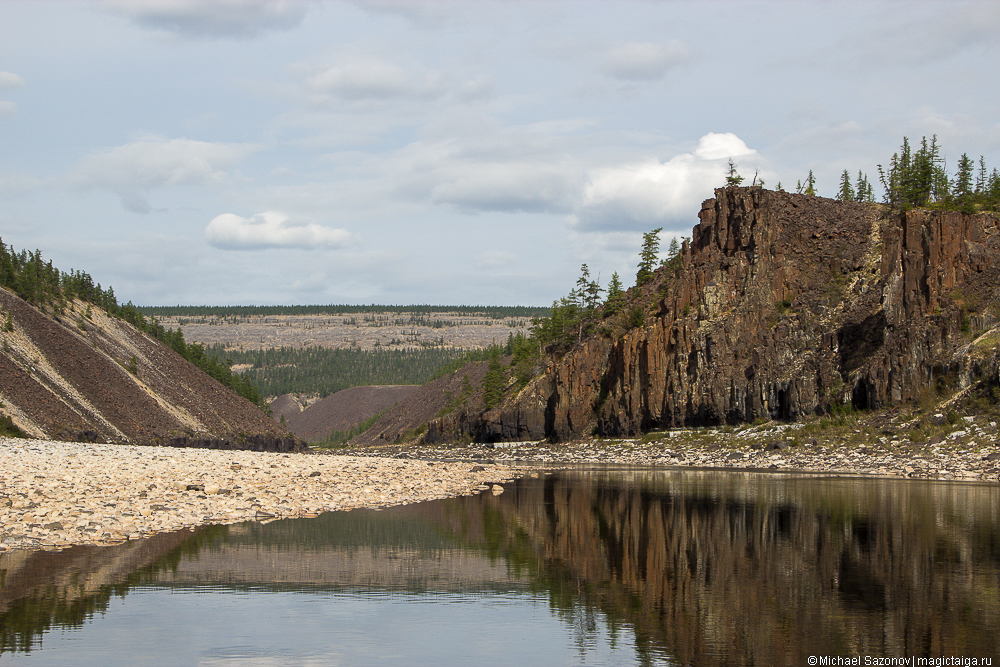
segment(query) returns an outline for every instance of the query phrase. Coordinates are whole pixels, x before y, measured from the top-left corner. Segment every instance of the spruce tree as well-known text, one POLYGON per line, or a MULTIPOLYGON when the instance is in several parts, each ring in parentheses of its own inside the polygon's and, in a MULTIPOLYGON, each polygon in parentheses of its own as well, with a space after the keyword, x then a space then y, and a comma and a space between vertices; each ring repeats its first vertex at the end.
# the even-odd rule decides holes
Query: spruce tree
POLYGON ((905 180, 908 185, 908 190, 905 195, 910 205, 917 207, 922 207, 928 204, 933 194, 935 169, 939 160, 939 149, 934 135, 929 146, 925 136, 921 140, 921 147, 913 156, 910 172, 905 180))
POLYGON ((965 213, 971 213, 975 212, 973 184, 973 174, 974 164, 967 154, 963 153, 958 162, 958 171, 955 178, 952 193, 958 209, 965 213))
POLYGON ((487 372, 483 380, 483 397, 486 409, 491 409, 497 405, 502 400, 505 378, 499 356, 499 349, 494 347, 491 351, 487 372))
POLYGON ((740 176, 736 170, 736 166, 730 157, 728 164, 728 174, 726 178, 726 186, 729 187, 739 186, 743 181, 744 177, 740 176))
POLYGON ((604 291, 596 280, 591 280, 588 264, 581 264, 581 275, 578 279, 577 283, 577 287, 573 292, 580 305, 580 309, 586 313, 588 313, 597 307, 600 302, 600 293, 604 291))
POLYGON ((846 168, 842 173, 840 187, 837 198, 842 201, 852 201, 856 199, 856 192, 851 183, 850 174, 846 168))
POLYGON ((1000 210, 1000 172, 995 167, 988 179, 986 190, 986 205, 989 210, 996 211, 1000 210))
POLYGON ((872 188, 868 180, 866 175, 859 170, 855 186, 856 201, 863 202, 873 202, 874 198, 872 188))
POLYGON ((577 302, 581 310, 586 309, 587 290, 590 280, 589 266, 585 263, 581 265, 581 274, 577 281, 575 289, 570 292, 570 298, 577 302))
POLYGON ((636 285, 641 287, 652 278, 654 268, 657 262, 657 258, 659 251, 659 235, 662 230, 662 226, 644 234, 642 248, 640 252, 640 260, 636 277, 636 285))
POLYGON ((617 272, 614 272, 609 283, 607 290, 607 299, 605 303, 604 316, 607 317, 617 312, 620 308, 625 295, 622 283, 617 272))
POLYGON ((680 253, 681 247, 676 237, 673 237, 668 246, 667 256, 663 263, 663 265, 672 269, 676 269, 680 267, 681 263, 681 258, 680 253))
POLYGON ((984 157, 981 154, 979 161, 979 168, 976 180, 974 192, 976 203, 985 206, 986 206, 988 178, 984 157))

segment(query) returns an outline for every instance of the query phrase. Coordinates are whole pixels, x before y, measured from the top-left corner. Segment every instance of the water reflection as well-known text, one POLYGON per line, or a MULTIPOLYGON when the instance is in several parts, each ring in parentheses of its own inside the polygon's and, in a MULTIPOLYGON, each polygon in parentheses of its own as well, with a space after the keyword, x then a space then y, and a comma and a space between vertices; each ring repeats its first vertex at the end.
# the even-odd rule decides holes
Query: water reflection
MULTIPOLYGON (((580 662, 598 663, 626 641, 631 645, 630 661, 641 663, 804 665, 810 655, 913 656, 1000 656, 1000 487, 993 485, 801 477, 761 474, 607 469, 564 472, 525 479, 507 486, 508 492, 373 511, 328 514, 315 519, 207 528, 104 549, 78 548, 63 553, 0 554, 0 652, 27 651, 55 627, 79 627, 117 597, 139 590, 212 591, 223 608, 234 591, 273 595, 267 604, 305 604, 318 595, 359 596, 397 595, 439 606, 470 600, 545 600, 546 615, 559 621, 563 638, 535 636, 536 642, 569 640, 580 662)), ((506 625, 534 612, 512 607, 506 625)), ((545 619, 531 617, 535 628, 545 619)))
POLYGON ((849 479, 826 479, 746 473, 722 474, 689 473, 593 472, 574 479, 552 477, 539 484, 522 486, 503 506, 503 512, 538 558, 564 568, 583 584, 582 600, 633 626, 640 641, 652 651, 659 648, 687 664, 804 664, 809 655, 929 656, 997 656, 1000 621, 1000 561, 999 488, 994 486, 849 479))

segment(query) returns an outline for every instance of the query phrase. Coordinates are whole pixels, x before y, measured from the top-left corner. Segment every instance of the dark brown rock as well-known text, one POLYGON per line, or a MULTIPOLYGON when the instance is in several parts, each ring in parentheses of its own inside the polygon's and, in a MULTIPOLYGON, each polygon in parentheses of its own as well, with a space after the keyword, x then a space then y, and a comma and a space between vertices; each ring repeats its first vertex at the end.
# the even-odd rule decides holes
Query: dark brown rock
POLYGON ((726 188, 704 203, 690 241, 682 249, 683 266, 671 275, 662 267, 649 285, 628 291, 629 302, 647 307, 644 326, 586 338, 498 409, 475 415, 448 416, 431 423, 427 438, 435 442, 471 436, 481 440, 567 440, 593 434, 608 436, 635 435, 653 428, 746 423, 759 419, 790 419, 829 411, 832 404, 850 404, 862 410, 916 402, 922 393, 942 383, 964 384, 979 376, 997 378, 997 353, 974 354, 967 331, 988 329, 997 323, 990 304, 1000 283, 1000 222, 995 215, 919 210, 891 214, 880 220, 877 206, 747 188, 726 188))

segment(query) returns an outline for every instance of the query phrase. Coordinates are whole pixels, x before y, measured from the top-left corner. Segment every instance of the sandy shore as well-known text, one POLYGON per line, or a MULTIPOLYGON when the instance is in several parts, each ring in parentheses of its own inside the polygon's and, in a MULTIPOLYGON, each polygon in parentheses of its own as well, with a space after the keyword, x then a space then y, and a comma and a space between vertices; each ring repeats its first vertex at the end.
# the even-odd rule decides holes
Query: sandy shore
POLYGON ((73 443, 0 438, 0 549, 58 549, 77 544, 111 544, 198 525, 309 516, 327 511, 395 505, 489 491, 500 492, 499 484, 520 476, 520 471, 507 465, 433 462, 308 454, 290 454, 73 443))

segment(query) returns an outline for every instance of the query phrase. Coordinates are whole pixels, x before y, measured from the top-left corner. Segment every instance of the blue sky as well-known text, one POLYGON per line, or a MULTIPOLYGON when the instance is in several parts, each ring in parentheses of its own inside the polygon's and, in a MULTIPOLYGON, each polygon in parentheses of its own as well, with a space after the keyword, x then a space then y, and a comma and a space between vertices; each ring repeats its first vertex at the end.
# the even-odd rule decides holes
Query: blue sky
POLYGON ((790 189, 813 169, 820 195, 834 196, 842 169, 864 170, 873 182, 903 138, 937 134, 951 172, 963 151, 1000 167, 999 3, 538 1, 475 2, 190 0, 31 1, 0 1, 0 238, 16 248, 39 249, 59 267, 86 270, 120 297, 142 305, 347 303, 546 304, 570 291, 584 262, 604 285, 615 270, 631 285, 643 232, 663 226, 664 248, 671 235, 688 236, 702 201, 723 183, 730 157, 744 175, 790 189))

